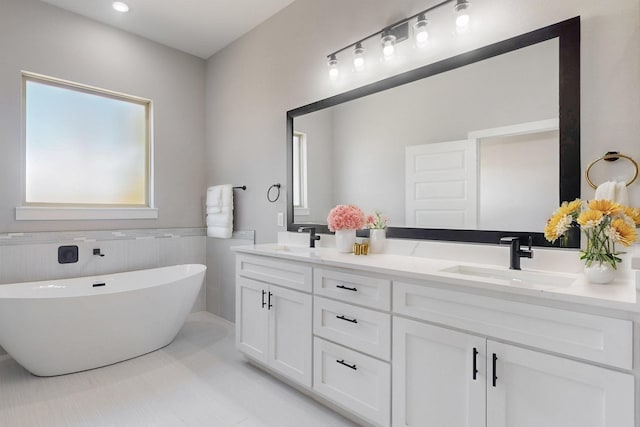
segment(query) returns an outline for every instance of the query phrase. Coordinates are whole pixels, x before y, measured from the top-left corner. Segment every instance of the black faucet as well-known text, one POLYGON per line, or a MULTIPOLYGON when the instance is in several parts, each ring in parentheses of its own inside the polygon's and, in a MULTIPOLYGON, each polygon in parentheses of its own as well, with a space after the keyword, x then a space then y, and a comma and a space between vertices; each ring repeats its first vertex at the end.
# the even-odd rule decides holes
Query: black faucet
POLYGON ((531 249, 532 240, 532 236, 529 236, 529 246, 528 250, 521 249, 520 244, 520 237, 504 237, 500 238, 500 244, 510 244, 510 264, 509 269, 520 270, 520 259, 524 257, 525 258, 533 258, 533 252, 531 249))
POLYGON ((320 236, 315 234, 316 228, 314 227, 300 227, 297 232, 302 232, 309 231, 310 235, 309 247, 311 248, 315 248, 315 241, 320 240, 320 236))

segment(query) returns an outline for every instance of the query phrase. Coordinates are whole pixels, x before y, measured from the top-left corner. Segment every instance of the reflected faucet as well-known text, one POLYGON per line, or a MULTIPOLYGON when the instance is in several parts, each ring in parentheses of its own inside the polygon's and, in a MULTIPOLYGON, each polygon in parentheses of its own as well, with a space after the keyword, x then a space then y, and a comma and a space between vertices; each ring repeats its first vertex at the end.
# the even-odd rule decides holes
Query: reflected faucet
POLYGON ((532 236, 529 236, 529 246, 528 250, 521 249, 520 244, 520 237, 504 237, 500 238, 500 244, 510 244, 510 264, 509 268, 515 270, 520 270, 520 259, 524 257, 525 258, 533 258, 533 252, 531 248, 532 242, 532 236))
POLYGON ((320 236, 315 234, 316 228, 314 227, 300 227, 297 232, 302 232, 309 231, 310 235, 309 246, 311 248, 315 248, 315 241, 320 240, 320 236))

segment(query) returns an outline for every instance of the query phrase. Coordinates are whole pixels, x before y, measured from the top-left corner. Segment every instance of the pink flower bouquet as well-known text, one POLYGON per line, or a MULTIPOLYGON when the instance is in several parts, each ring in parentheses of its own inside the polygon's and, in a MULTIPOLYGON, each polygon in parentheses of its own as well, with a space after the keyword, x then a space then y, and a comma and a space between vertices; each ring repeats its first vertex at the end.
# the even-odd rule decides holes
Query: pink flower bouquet
POLYGON ((361 209, 354 205, 338 205, 329 212, 327 220, 330 231, 344 230, 349 229, 361 229, 365 224, 365 215, 361 209))

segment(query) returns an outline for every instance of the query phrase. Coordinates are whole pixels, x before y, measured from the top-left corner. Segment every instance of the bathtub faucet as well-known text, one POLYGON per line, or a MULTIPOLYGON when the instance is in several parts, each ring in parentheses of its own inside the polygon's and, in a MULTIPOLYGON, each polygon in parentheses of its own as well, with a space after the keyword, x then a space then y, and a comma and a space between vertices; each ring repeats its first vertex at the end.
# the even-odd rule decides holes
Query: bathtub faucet
POLYGON ((99 248, 95 248, 97 249, 93 249, 93 255, 98 255, 96 256, 104 257, 105 255, 101 253, 101 249, 99 248))

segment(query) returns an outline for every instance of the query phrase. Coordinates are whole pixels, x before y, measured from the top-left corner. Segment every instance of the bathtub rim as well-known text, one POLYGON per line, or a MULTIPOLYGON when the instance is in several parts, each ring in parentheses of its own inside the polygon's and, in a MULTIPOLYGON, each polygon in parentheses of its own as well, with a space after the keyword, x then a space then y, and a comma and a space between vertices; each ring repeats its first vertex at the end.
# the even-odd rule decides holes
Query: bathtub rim
POLYGON ((6 284, 0 284, 0 300, 33 299, 47 299, 72 298, 108 295, 161 286, 206 272, 208 266, 198 263, 189 263, 174 265, 93 275, 12 283, 6 284), (93 288, 93 284, 121 278, 132 279, 126 275, 143 275, 150 272, 156 274, 166 271, 180 270, 184 270, 185 274, 173 276, 160 276, 160 280, 148 280, 142 285, 138 284, 134 286, 120 287, 101 287, 93 288), (68 283, 60 288, 50 287, 60 282, 68 283))

